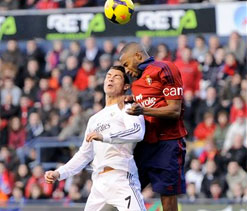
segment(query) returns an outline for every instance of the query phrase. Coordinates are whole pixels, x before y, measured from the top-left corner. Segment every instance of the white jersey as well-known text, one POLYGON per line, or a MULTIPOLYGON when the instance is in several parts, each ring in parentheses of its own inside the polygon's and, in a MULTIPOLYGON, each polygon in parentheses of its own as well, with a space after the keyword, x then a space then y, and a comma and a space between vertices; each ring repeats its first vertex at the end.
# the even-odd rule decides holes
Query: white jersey
POLYGON ((57 169, 60 175, 59 180, 62 180, 78 173, 92 161, 93 175, 96 175, 102 171, 103 171, 104 167, 108 166, 118 170, 123 170, 137 175, 137 168, 133 156, 133 150, 137 142, 143 140, 145 129, 145 123, 143 115, 135 116, 126 114, 126 109, 132 105, 125 105, 124 109, 120 110, 117 104, 106 107, 94 115, 89 120, 88 125, 84 136, 84 140, 79 150, 69 162, 57 169), (98 132, 103 135, 103 142, 97 141, 87 142, 86 139, 87 134, 94 131, 98 132))

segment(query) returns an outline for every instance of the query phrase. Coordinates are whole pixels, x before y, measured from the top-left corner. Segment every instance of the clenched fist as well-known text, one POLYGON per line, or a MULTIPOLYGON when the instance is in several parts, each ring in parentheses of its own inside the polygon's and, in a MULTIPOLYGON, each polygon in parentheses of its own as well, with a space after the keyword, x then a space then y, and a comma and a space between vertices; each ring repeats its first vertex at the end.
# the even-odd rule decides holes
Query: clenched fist
POLYGON ((57 171, 46 171, 44 176, 45 178, 46 183, 54 183, 60 176, 59 172, 57 171))

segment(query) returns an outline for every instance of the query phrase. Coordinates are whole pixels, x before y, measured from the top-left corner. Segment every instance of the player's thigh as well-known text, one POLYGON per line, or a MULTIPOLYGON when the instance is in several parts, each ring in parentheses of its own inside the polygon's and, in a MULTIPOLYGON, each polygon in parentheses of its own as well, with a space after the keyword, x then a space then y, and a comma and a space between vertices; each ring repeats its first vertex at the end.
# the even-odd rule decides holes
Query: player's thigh
POLYGON ((116 207, 120 211, 127 211, 125 210, 132 211, 146 211, 142 194, 141 195, 140 183, 137 176, 131 174, 127 172, 122 172, 121 176, 119 173, 113 196, 112 200, 111 198, 109 203, 116 207))
POLYGON ((84 211, 99 211, 103 210, 103 208, 106 204, 105 199, 94 187, 92 187, 91 192, 87 200, 86 205, 84 211))

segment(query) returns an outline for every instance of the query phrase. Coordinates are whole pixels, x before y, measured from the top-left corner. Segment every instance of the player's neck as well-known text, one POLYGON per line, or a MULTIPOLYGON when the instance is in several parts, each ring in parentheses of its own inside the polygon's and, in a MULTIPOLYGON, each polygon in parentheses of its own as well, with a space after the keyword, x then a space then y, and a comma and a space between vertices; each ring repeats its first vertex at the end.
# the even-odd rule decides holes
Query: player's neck
POLYGON ((119 96, 106 96, 106 106, 109 106, 119 103, 120 99, 121 101, 122 96, 123 95, 119 96))

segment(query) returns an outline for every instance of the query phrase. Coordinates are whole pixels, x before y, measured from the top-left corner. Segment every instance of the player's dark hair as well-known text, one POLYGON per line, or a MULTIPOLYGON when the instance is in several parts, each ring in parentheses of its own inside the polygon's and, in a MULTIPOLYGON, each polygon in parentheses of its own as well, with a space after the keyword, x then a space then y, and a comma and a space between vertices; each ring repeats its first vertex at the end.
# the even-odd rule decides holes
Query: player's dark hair
POLYGON ((116 66, 111 66, 110 69, 118 70, 122 72, 124 77, 124 84, 130 84, 130 81, 127 74, 126 75, 125 68, 123 66, 119 65, 114 65, 116 66))

